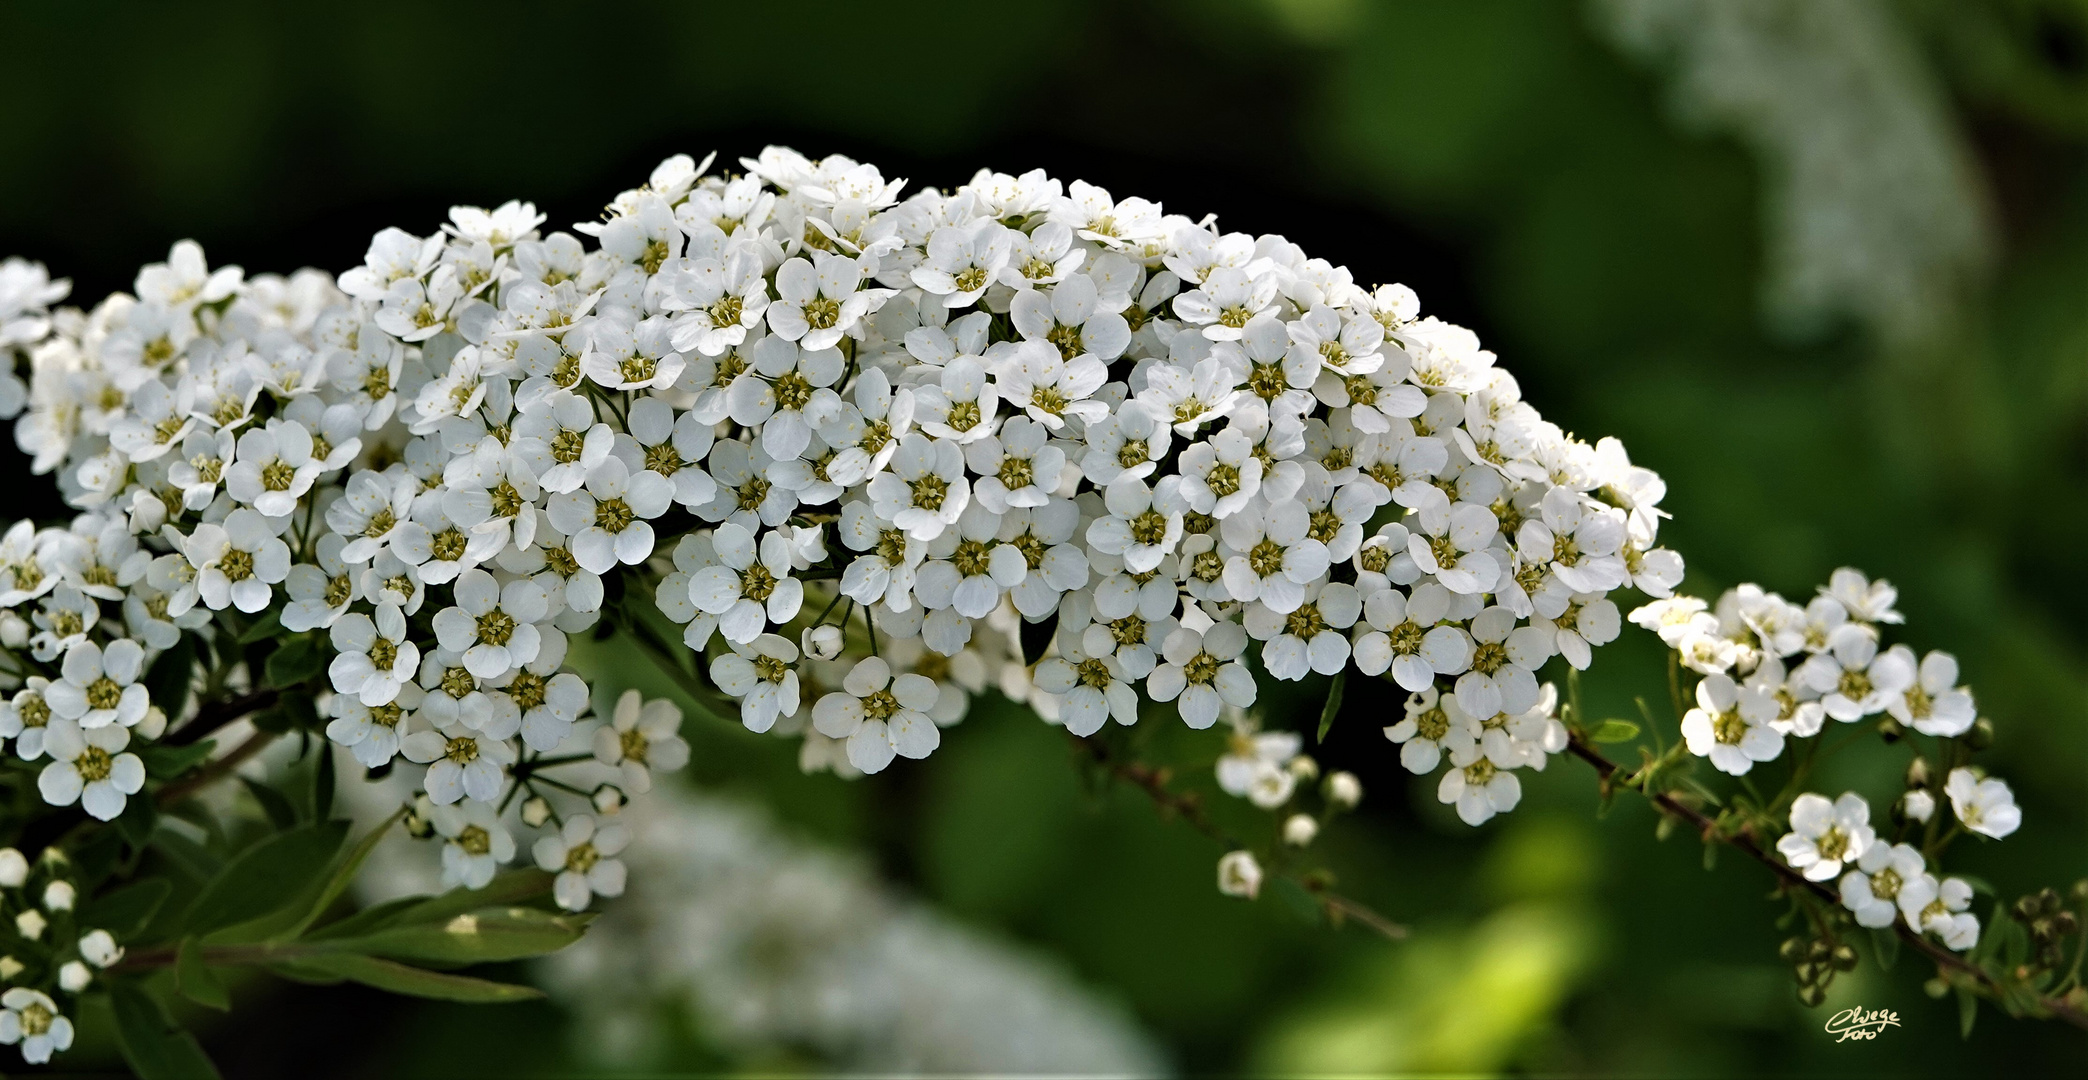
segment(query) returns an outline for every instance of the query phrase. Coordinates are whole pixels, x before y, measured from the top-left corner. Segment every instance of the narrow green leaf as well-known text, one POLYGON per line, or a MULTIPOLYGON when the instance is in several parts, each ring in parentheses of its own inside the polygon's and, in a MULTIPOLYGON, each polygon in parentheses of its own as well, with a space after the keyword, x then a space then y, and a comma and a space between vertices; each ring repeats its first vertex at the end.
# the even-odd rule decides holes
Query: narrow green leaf
POLYGON ((284 631, 281 625, 279 611, 271 609, 266 611, 245 630, 238 635, 237 640, 238 644, 251 644, 267 639, 284 635, 284 631))
POLYGON ((537 868, 526 868, 500 873, 484 889, 472 890, 461 887, 427 900, 400 913, 396 918, 396 924, 441 922, 462 914, 493 906, 510 905, 550 893, 555 875, 537 868))
POLYGON ((282 967, 307 975, 334 976, 402 995, 470 1003, 502 1003, 541 998, 544 994, 535 988, 428 970, 381 958, 348 953, 318 955, 282 967))
POLYGON ((1323 744, 1341 707, 1345 693, 1345 685, 1348 669, 1344 668, 1333 677, 1322 711, 1318 728, 1317 741, 1323 744))
POLYGON ((215 740, 205 739, 186 746, 172 746, 161 744, 134 745, 131 750, 139 755, 149 776, 159 779, 175 779, 209 759, 215 747, 215 740))
POLYGON ((279 830, 288 831, 298 826, 298 814, 288 798, 268 785, 249 777, 241 776, 240 779, 249 792, 261 806, 271 823, 279 830))
POLYGON ((468 964, 509 961, 545 955, 562 949, 581 938, 589 918, 554 914, 537 909, 509 907, 457 915, 443 922, 403 924, 358 937, 332 940, 329 945, 342 951, 437 964, 468 964))
POLYGON ((294 926, 288 936, 293 937, 310 927, 348 887, 373 850, 404 812, 403 808, 371 829, 352 847, 341 853, 336 859, 326 881, 303 916, 294 926))
POLYGON ((325 820, 331 816, 336 790, 336 770, 333 745, 330 741, 322 739, 317 741, 315 751, 317 758, 314 765, 307 819, 315 821, 325 820))
POLYGON ((158 1000, 133 981, 114 980, 109 983, 112 1008, 116 1020, 120 1045, 125 1060, 141 1080, 218 1080, 220 1075, 193 1036, 171 1019, 158 1000))
POLYGON ((228 992, 219 978, 205 963, 202 948, 197 939, 192 936, 182 940, 177 952, 175 974, 177 988, 184 996, 197 1003, 221 1011, 229 1011, 231 1003, 228 992))
POLYGON ((346 822, 326 822, 306 826, 265 839, 231 861, 197 896, 186 913, 184 932, 201 935, 269 914, 295 899, 328 864, 346 836, 346 822))
POLYGON ((299 635, 288 639, 267 658, 264 668, 269 685, 284 688, 298 685, 323 672, 326 662, 325 652, 316 639, 309 635, 299 635))
POLYGON ((1959 1018, 1961 1039, 1969 1039, 1977 1018, 1978 998, 1967 988, 1959 986, 1956 991, 1959 1008, 1959 1018))
POLYGON ((148 691, 151 702, 162 710, 170 720, 180 718, 186 706, 191 692, 191 682, 197 657, 196 642, 191 635, 183 633, 174 646, 161 653, 147 670, 142 680, 148 691))
POLYGON ((121 941, 130 941, 143 932, 172 890, 172 884, 163 878, 148 878, 114 889, 86 903, 79 912, 78 925, 82 930, 105 929, 121 941))
POLYGON ((114 822, 117 830, 133 850, 144 848, 150 841, 157 824, 158 814, 155 801, 150 798, 139 797, 127 799, 124 808, 114 822))
POLYGON ((1881 969, 1890 971, 1895 964, 1900 954, 1901 940, 1897 934, 1890 929, 1872 929, 1875 959, 1881 969))
POLYGON ((1610 718, 1600 722, 1587 736, 1590 741, 1598 743, 1617 743, 1626 742, 1637 738, 1641 730, 1638 724, 1631 721, 1617 718, 1610 718))
POLYGON ((221 871, 225 861, 216 853, 211 851, 178 830, 165 828, 155 831, 150 842, 151 849, 161 855, 187 876, 199 882, 208 882, 221 871))

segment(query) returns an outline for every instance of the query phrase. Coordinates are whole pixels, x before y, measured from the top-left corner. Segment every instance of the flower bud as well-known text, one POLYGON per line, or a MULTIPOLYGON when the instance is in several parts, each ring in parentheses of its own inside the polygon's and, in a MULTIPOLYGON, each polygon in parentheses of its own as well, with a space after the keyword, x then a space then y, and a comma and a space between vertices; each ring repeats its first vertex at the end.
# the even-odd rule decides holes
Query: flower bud
POLYGON ((25 970, 25 965, 11 955, 0 956, 0 981, 12 981, 25 970))
POLYGON ((1284 822, 1283 837, 1286 843, 1300 847, 1308 846, 1315 839, 1319 829, 1318 822, 1307 814, 1294 814, 1284 822))
POLYGON ((1816 961, 1825 961, 1832 955, 1832 947, 1826 940, 1816 940, 1811 943, 1808 954, 1809 959, 1816 961))
POLYGON ((520 810, 520 817, 524 824, 532 828, 542 826, 551 816, 551 807, 548 800, 540 796, 534 796, 525 801, 520 810))
POLYGON ((2071 896, 2077 902, 2088 902, 2088 877, 2075 881, 2070 890, 2071 896))
POLYGON ((839 627, 823 624, 806 629, 801 635, 801 649, 807 657, 817 660, 832 660, 840 655, 843 645, 843 634, 839 627))
POLYGON ((58 980, 61 988, 69 993, 77 994, 85 990, 92 981, 92 974, 87 965, 77 960, 66 962, 60 969, 58 980))
POLYGON ((1858 963, 1858 954, 1854 948, 1846 944, 1841 944, 1834 948, 1831 961, 1833 966, 1836 970, 1845 972, 1854 970, 1858 963))
POLYGON ((1931 783, 1931 773, 1926 758, 1917 756, 1910 763, 1905 774, 1905 786, 1911 789, 1925 788, 1931 783))
POLYGON ((1218 865, 1218 889, 1224 895, 1253 899, 1257 898, 1264 872, 1252 852, 1244 850, 1237 850, 1228 853, 1221 858, 1218 865))
POLYGON ((74 886, 67 881, 59 880, 48 884, 43 893, 42 904, 48 911, 70 911, 74 906, 77 894, 74 886))
POLYGON ((1351 809, 1358 805, 1363 794, 1360 780, 1352 773, 1345 771, 1338 771, 1328 776, 1324 786, 1324 794, 1329 803, 1342 809, 1351 809))
POLYGON ((1981 717, 1976 720, 1974 725, 1960 737, 1967 746, 1975 751, 1988 748, 1993 742, 1996 731, 1991 720, 1985 717, 1981 717))
POLYGON ((433 803, 423 794, 409 805, 403 823, 405 829, 414 839, 426 839, 434 835, 434 827, 431 820, 433 803))
POLYGON ((40 940, 49 922, 41 912, 33 908, 21 912, 15 919, 18 934, 27 940, 40 940))
POLYGON ((591 798, 595 810, 602 815, 612 815, 620 812, 626 801, 624 792, 614 785, 604 784, 595 790, 591 798))
POLYGON ((156 705, 149 707, 133 730, 133 736, 146 740, 156 740, 163 736, 169 720, 163 710, 156 705))
POLYGON ((1319 775, 1319 767, 1316 761, 1308 756, 1300 754, 1292 758, 1288 765, 1289 772, 1295 777, 1300 780, 1310 781, 1319 775))
POLYGON ((12 649, 19 649, 26 645, 29 635, 29 625, 22 617, 11 611, 0 613, 0 644, 12 649))
POLYGON ((1793 936, 1782 942, 1779 948, 1779 956, 1786 964, 1796 964, 1804 959, 1807 949, 1807 943, 1804 938, 1793 936))
POLYGON ((1804 986, 1812 986, 1821 972, 1821 967, 1816 963, 1809 961, 1796 965, 1794 973, 1799 983, 1804 986))
POLYGON ((1801 987, 1798 994, 1801 1004, 1809 1008, 1816 1007, 1824 1002, 1825 994, 1825 987, 1815 984, 1801 987))
POLYGON ((78 948, 83 959, 97 967, 107 968, 122 958, 124 950, 107 930, 94 930, 81 937, 78 948))
POLYGON ((0 886, 15 888, 21 887, 26 881, 30 867, 25 856, 15 847, 0 848, 0 886))
POLYGON ((1889 744, 1899 742, 1905 735, 1906 729, 1898 720, 1890 716, 1885 716, 1877 723, 1877 729, 1882 739, 1889 744))
POLYGON ((1923 789, 1909 790, 1897 805, 1898 811, 1908 819, 1915 822, 1926 824, 1932 816, 1936 807, 1935 797, 1923 789))

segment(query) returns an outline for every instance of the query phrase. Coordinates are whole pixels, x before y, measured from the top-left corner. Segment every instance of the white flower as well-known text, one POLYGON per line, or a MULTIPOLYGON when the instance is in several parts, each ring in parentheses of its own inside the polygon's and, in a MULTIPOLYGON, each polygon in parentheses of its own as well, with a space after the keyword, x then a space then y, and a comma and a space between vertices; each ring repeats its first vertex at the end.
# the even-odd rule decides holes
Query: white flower
POLYGON ((46 698, 51 682, 41 676, 30 676, 23 685, 0 709, 0 738, 16 738, 16 753, 21 760, 32 761, 41 756, 54 714, 46 698))
POLYGON ((1908 923, 1924 932, 1934 934, 1950 949, 1963 952, 1978 943, 1980 928, 1979 919, 1968 911, 1975 890, 1965 879, 1951 878, 1939 881, 1933 876, 1924 874, 1901 889, 1898 895, 1899 907, 1908 923))
POLYGON ((1067 361, 1086 354, 1106 364, 1120 358, 1132 341, 1132 330, 1120 310, 1105 302, 1094 279, 1084 274, 1072 274, 1047 293, 1040 289, 1025 289, 1017 294, 1010 307, 1011 322, 1025 339, 1050 343, 1067 361))
POLYGON ((1262 650, 1263 664, 1273 678, 1289 681, 1302 680, 1310 671, 1332 676, 1347 667, 1350 656, 1350 641, 1345 631, 1356 622, 1363 606, 1355 586, 1341 582, 1307 585, 1300 603, 1291 612, 1279 614, 1262 603, 1249 604, 1245 610, 1245 625, 1250 635, 1266 642, 1262 650))
MULTIPOLYGON (((1856 861, 1856 868, 1844 874, 1838 884, 1843 905, 1853 913, 1858 924, 1866 927, 1879 928, 1890 926, 1898 915, 1897 903, 1903 891, 1927 878, 1925 861, 1917 850, 1905 843, 1888 845, 1881 841, 1871 845, 1856 861)), ((1910 916, 1909 923, 1918 926, 1910 916)))
POLYGON ((382 705, 396 698, 402 685, 412 682, 421 664, 418 646, 408 638, 405 616, 397 604, 388 602, 378 606, 375 619, 358 612, 342 617, 330 630, 330 639, 337 653, 329 667, 330 680, 338 693, 356 695, 365 706, 382 705))
POLYGON ((1383 729, 1387 739, 1401 746, 1400 760, 1403 766, 1416 775, 1425 775, 1437 767, 1446 748, 1459 743, 1477 742, 1479 735, 1477 723, 1455 706, 1453 697, 1440 697, 1432 685, 1408 696, 1405 705, 1405 719, 1383 729))
POLYGON ((442 883, 447 887, 484 888, 492 880, 500 865, 512 861, 516 852, 515 841, 491 807, 478 801, 463 804, 435 806, 430 809, 429 820, 445 841, 441 851, 442 883))
POLYGON ((438 612, 432 621, 436 636, 444 648, 461 653, 464 666, 477 678, 494 679, 535 659, 542 636, 536 624, 548 615, 548 600, 545 588, 534 579, 515 579, 501 586, 490 572, 470 569, 457 578, 454 591, 456 605, 438 612))
POLYGON ((1252 734, 1236 730, 1228 740, 1227 751, 1216 762, 1216 777, 1221 789, 1234 796, 1246 798, 1262 809, 1274 809, 1289 801, 1297 779, 1289 767, 1301 748, 1301 737, 1293 732, 1265 732, 1252 734))
POLYGON ((958 443, 947 439, 931 439, 913 432, 903 437, 891 463, 891 471, 872 477, 867 489, 879 519, 893 522, 916 540, 931 541, 956 522, 970 500, 970 488, 965 476, 964 459, 958 443))
POLYGON ((1309 846, 1317 836, 1319 829, 1318 822, 1308 814, 1294 814, 1285 820, 1282 834, 1285 843, 1299 847, 1309 846))
POLYGON ((669 389, 677 383, 685 368, 685 360, 671 347, 669 324, 661 317, 649 318, 632 325, 627 318, 605 315, 590 326, 582 366, 583 373, 596 384, 615 391, 632 392, 669 389))
POLYGON ((1457 674, 1470 664, 1471 648, 1469 637, 1455 628, 1437 626, 1448 614, 1452 594, 1433 581, 1415 584, 1410 596, 1388 586, 1365 595, 1362 610, 1367 630, 1354 639, 1355 664, 1362 674, 1376 676, 1389 671, 1399 686, 1415 693, 1429 689, 1437 674, 1457 674))
POLYGON ((1916 675, 1910 653, 1888 651, 1880 655, 1876 634, 1869 626, 1847 623, 1833 631, 1828 651, 1811 655, 1800 668, 1800 676, 1814 690, 1822 695, 1821 703, 1828 716, 1847 723, 1883 711, 1915 681, 1916 675))
POLYGON ((940 732, 928 714, 935 706, 939 694, 933 681, 916 673, 893 676, 888 663, 875 655, 859 661, 844 678, 841 692, 825 694, 813 707, 814 728, 829 738, 847 740, 849 762, 864 773, 875 773, 888 766, 896 755, 918 760, 929 756, 940 743, 940 732))
POLYGON ((1520 781, 1512 770, 1502 769, 1476 743, 1460 742, 1451 747, 1449 753, 1451 768, 1445 772, 1438 786, 1437 795, 1440 802, 1455 805, 1459 818, 1469 825, 1478 826, 1498 814, 1513 810, 1521 798, 1520 781))
POLYGON ((1175 298, 1172 310, 1187 324, 1201 328, 1203 335, 1214 341, 1239 340, 1250 322, 1275 310, 1279 283, 1273 272, 1252 276, 1238 268, 1221 266, 1214 269, 1204 278, 1201 288, 1182 293, 1175 298))
POLYGON ((775 334, 810 351, 834 347, 886 295, 880 290, 857 291, 865 267, 855 259, 815 251, 811 263, 802 257, 785 260, 775 273, 775 287, 779 298, 766 308, 767 324, 775 334))
POLYGON ((936 381, 918 386, 915 392, 916 409, 914 418, 928 436, 964 443, 987 437, 995 430, 995 419, 1000 399, 999 391, 979 359, 971 356, 958 356, 944 366, 936 381))
POLYGON ((1061 642, 1062 654, 1039 661, 1032 679, 1037 690, 1063 698, 1058 717, 1071 734, 1085 737, 1099 730, 1112 717, 1125 726, 1137 721, 1137 694, 1129 682, 1130 677, 1112 652, 1090 653, 1078 638, 1061 642))
POLYGON ((1171 553, 1183 535, 1183 517, 1188 507, 1174 484, 1166 484, 1156 490, 1141 480, 1127 476, 1108 486, 1103 497, 1108 514, 1092 521, 1085 534, 1089 545, 1098 552, 1122 557, 1126 570, 1142 574, 1153 570, 1171 553))
POLYGON ((929 236, 926 248, 926 261, 912 270, 910 276, 913 283, 931 295, 940 296, 943 306, 951 308, 965 307, 975 302, 1000 275, 1009 262, 1016 234, 990 218, 981 218, 962 225, 948 225, 937 228, 929 236))
POLYGON ((375 706, 364 705, 358 698, 344 694, 333 697, 335 718, 329 722, 325 732, 330 740, 347 748, 357 761, 366 768, 377 768, 390 763, 400 751, 404 734, 402 727, 407 715, 406 707, 401 702, 421 696, 419 686, 404 687, 401 696, 391 702, 375 706))
POLYGON ((401 743, 402 752, 411 761, 430 765, 424 783, 429 798, 438 806, 454 803, 466 797, 489 804, 499 798, 506 767, 516 759, 514 748, 505 739, 496 739, 457 723, 449 723, 407 735, 401 743))
POLYGON ((1184 626, 1171 633, 1162 645, 1163 661, 1147 680, 1147 695, 1156 702, 1180 701, 1178 709, 1185 723, 1193 729, 1209 728, 1216 720, 1223 704, 1243 708, 1253 705, 1258 691, 1248 667, 1239 660, 1248 642, 1248 633, 1240 624, 1222 620, 1201 631, 1184 626))
POLYGON ((1875 834, 1869 823, 1868 803, 1852 791, 1830 803, 1824 796, 1812 793, 1801 794, 1792 803, 1789 819, 1792 831, 1778 840, 1777 849, 1794 869, 1798 869, 1808 881, 1826 881, 1839 877, 1845 864, 1854 864, 1873 845, 1875 834))
POLYGON ((42 992, 19 986, 0 992, 0 1043, 11 1045, 19 1043, 24 1061, 32 1065, 46 1064, 53 1054, 70 1048, 74 1038, 73 1023, 66 1017, 58 1014, 55 1002, 42 992))
MULTIPOLYGON (((283 627, 294 632, 331 628, 347 611, 350 604, 359 598, 358 576, 340 556, 348 542, 339 534, 329 532, 320 537, 317 546, 317 564, 302 563, 292 566, 283 585, 290 600, 280 615, 283 627)), ((163 648, 174 643, 170 639, 163 648)))
POLYGON ((1209 440, 1193 443, 1184 450, 1179 463, 1182 496, 1194 511, 1221 519, 1231 518, 1249 505, 1260 490, 1264 464, 1255 454, 1253 441, 1241 430, 1230 427, 1214 434, 1209 440))
MULTIPOLYGON (((1898 720, 1923 734, 1947 738, 1961 735, 1972 727, 1978 715, 1970 690, 1956 686, 1959 665, 1951 654, 1932 650, 1919 664, 1916 678, 1887 700, 1887 710, 1898 720)), ((1911 651, 1902 656, 1902 663, 1911 667, 1911 651)), ((1904 646, 1895 646, 1891 652, 1900 652, 1904 646)))
POLYGON ((723 261, 712 258, 693 259, 671 275, 668 295, 663 304, 668 310, 686 312, 672 320, 672 345, 680 351, 694 351, 706 357, 717 357, 744 343, 749 331, 760 324, 769 302, 759 254, 749 248, 734 249, 723 261))
POLYGON ((525 409, 514 425, 514 450, 528 461, 544 491, 556 493, 572 492, 582 486, 596 467, 611 455, 615 444, 614 431, 605 423, 598 422, 588 400, 563 389, 543 397, 533 409, 525 409))
POLYGON ((74 645, 67 651, 61 668, 62 678, 48 685, 43 694, 51 712, 88 730, 114 724, 131 727, 139 723, 150 704, 147 689, 136 681, 143 671, 143 648, 130 639, 116 639, 105 649, 88 640, 74 645))
POLYGON ((774 460, 795 459, 809 445, 813 430, 839 417, 844 402, 832 387, 841 377, 846 363, 840 351, 830 347, 800 349, 799 345, 781 337, 769 337, 756 344, 751 351, 752 366, 733 380, 728 393, 731 419, 748 428, 759 428, 761 448, 774 460))
POLYGON ((1882 579, 1873 583, 1861 571, 1844 567, 1831 574, 1829 584, 1820 588, 1820 594, 1839 603, 1852 618, 1865 622, 1900 623, 1904 617, 1892 608, 1897 598, 1897 589, 1882 579))
POLYGON ((1069 416, 1086 423, 1100 420, 1110 412, 1108 403, 1091 397, 1108 378, 1106 365, 1096 357, 1080 353, 1070 360, 1048 341, 1024 341, 1015 346, 1010 354, 993 366, 999 398, 1026 411, 1029 417, 1053 431, 1063 429, 1069 416))
MULTIPOLYGON (((1087 425, 1085 436, 1086 448, 1079 463, 1082 473, 1095 485, 1105 487, 1126 475, 1140 479, 1152 474, 1167 453, 1171 429, 1146 405, 1135 399, 1120 404, 1113 413, 1099 421, 1087 425)), ((1258 484, 1259 460, 1255 464, 1258 484)))
POLYGON ((729 521, 717 527, 712 538, 718 565, 707 566, 690 573, 689 596, 699 610, 718 617, 718 630, 728 641, 742 643, 755 639, 770 623, 781 626, 796 616, 803 602, 803 583, 791 576, 792 564, 789 538, 780 530, 763 533, 758 548, 751 532, 729 521))
POLYGON ((996 540, 1001 523, 998 515, 975 503, 962 514, 955 529, 947 530, 928 544, 928 560, 919 565, 915 591, 923 606, 932 612, 950 608, 967 619, 982 619, 998 607, 1004 590, 1020 584, 1028 574, 1026 559, 1016 546, 996 540))
POLYGON ((1761 695, 1743 695, 1730 676, 1712 673, 1699 682, 1696 689, 1697 707, 1688 711, 1680 727, 1691 753, 1708 758, 1716 769, 1732 775, 1744 775, 1758 762, 1772 760, 1783 752, 1784 734, 1775 727, 1775 700, 1761 695))
POLYGON ((628 440, 628 454, 625 463, 633 474, 651 472, 672 483, 672 501, 693 509, 711 501, 716 495, 717 483, 701 466, 715 442, 713 429, 697 420, 692 412, 676 416, 674 409, 663 399, 649 397, 633 402, 628 417, 628 435, 618 438, 618 454, 625 455, 628 440))
POLYGON ((1500 563, 1488 549, 1498 532, 1498 518, 1485 506, 1460 502, 1445 513, 1422 512, 1414 523, 1421 527, 1409 536, 1408 552, 1416 564, 1426 573, 1433 574, 1444 587, 1455 593, 1476 594, 1493 590, 1501 572, 1500 563))
POLYGON ((556 873, 552 893, 559 906, 571 912, 587 909, 594 895, 613 897, 622 895, 626 881, 626 867, 616 856, 628 845, 628 831, 621 824, 611 823, 598 828, 592 815, 580 814, 568 818, 558 834, 540 837, 533 846, 533 854, 538 867, 556 873))
POLYGON ((1998 778, 1982 777, 1971 768, 1961 767, 1952 770, 1946 779, 1945 794, 1950 798, 1954 813, 1966 829, 1996 839, 2006 838, 2020 827, 2022 816, 2008 785, 1998 778))
POLYGON ((120 815, 128 797, 141 791, 146 777, 143 762, 136 754, 124 752, 130 740, 130 728, 115 724, 84 730, 69 723, 52 725, 43 747, 53 760, 39 773, 38 788, 45 801, 54 806, 68 806, 77 801, 92 816, 105 822, 120 815))
MULTIPOLYGON (((1539 700, 1540 690, 1533 673, 1551 656, 1551 636, 1538 626, 1518 625, 1514 615, 1502 607, 1489 607, 1472 618, 1469 632, 1472 645, 1468 670, 1458 677, 1454 690, 1460 707, 1475 717, 1489 717, 1499 713, 1517 714, 1528 710, 1539 700)), ((1424 641, 1424 656, 1433 650, 1447 660, 1454 647, 1447 637, 1424 641)))
POLYGON ((1251 900, 1256 898, 1264 876, 1262 868, 1251 851, 1235 850, 1221 857, 1218 866, 1218 888, 1222 894, 1251 900))
POLYGON ((997 434, 965 445, 965 460, 978 479, 973 482, 974 500, 996 515, 1008 512, 1011 507, 1041 507, 1059 487, 1067 453, 1060 447, 1048 444, 1049 429, 1024 417, 1010 418, 997 434))
POLYGON ((711 661, 710 673, 713 681, 725 694, 741 700, 742 722, 750 731, 767 732, 780 716, 795 715, 800 703, 800 682, 794 665, 799 655, 796 647, 785 638, 772 634, 760 634, 745 642, 728 641, 732 651, 711 661))
POLYGON ((624 789, 631 794, 645 794, 652 785, 651 770, 677 771, 687 763, 690 749, 678 734, 682 719, 681 709, 665 698, 643 701, 639 692, 635 689, 625 691, 619 698, 609 725, 597 728, 592 739, 596 760, 620 770, 624 789))
POLYGON ((87 932, 78 941, 78 951, 83 959, 96 967, 105 969, 122 959, 126 950, 119 945, 109 931, 100 929, 87 932))
POLYGON ((225 518, 223 525, 199 524, 182 545, 185 556, 196 572, 196 588, 201 601, 213 611, 232 606, 245 613, 259 612, 269 604, 271 586, 287 578, 291 564, 288 546, 277 537, 261 514, 242 507, 225 518))
POLYGON ((589 470, 583 489, 553 495, 546 510, 552 525, 570 538, 568 548, 582 568, 599 575, 619 565, 638 565, 652 554, 655 534, 649 520, 665 512, 673 499, 674 487, 666 478, 647 469, 633 473, 621 459, 610 455, 589 470))

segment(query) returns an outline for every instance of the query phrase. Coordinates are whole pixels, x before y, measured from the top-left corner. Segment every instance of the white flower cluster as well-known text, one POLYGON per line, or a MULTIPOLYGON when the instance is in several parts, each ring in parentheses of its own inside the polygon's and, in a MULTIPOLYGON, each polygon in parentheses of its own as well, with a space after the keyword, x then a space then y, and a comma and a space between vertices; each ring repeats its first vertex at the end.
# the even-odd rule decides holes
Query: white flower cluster
MULTIPOLYGON (((35 865, 15 847, 0 848, 0 894, 13 912, 13 935, 21 941, 24 959, 11 952, 0 956, 0 982, 15 984, 33 965, 48 969, 42 983, 68 995, 79 995, 93 984, 96 972, 116 964, 126 953, 107 929, 79 929, 74 912, 80 896, 63 860, 39 860, 35 865)), ((74 1021, 62 1013, 51 993, 25 985, 9 985, 0 994, 0 1044, 19 1045, 24 1061, 35 1066, 48 1062, 54 1053, 69 1049, 75 1037, 74 1021)))
MULTIPOLYGON (((1734 776, 1782 756, 1787 740, 1819 736, 1828 719, 1847 724, 1884 714, 1900 727, 1942 740, 1965 736, 1979 719, 1971 692, 1957 683, 1958 663, 1950 654, 1935 650, 1920 658, 1906 645, 1882 646, 1883 627, 1903 622, 1894 587, 1844 567, 1803 607, 1749 583, 1725 592, 1714 606, 1687 595, 1656 601, 1630 613, 1631 621, 1659 634, 1685 666, 1703 675, 1680 728, 1689 752, 1734 776)), ((1832 801, 1813 792, 1799 795, 1789 808, 1790 829, 1776 845, 1789 864, 1813 881, 1839 880, 1842 901, 1863 927, 1889 927, 1900 914, 1912 930, 1933 933, 1952 949, 1966 950, 1978 941, 1979 921, 1968 911, 1973 889, 1965 880, 1932 875, 1920 847, 1881 838, 1870 824, 1870 804, 1851 791, 1832 801)), ((1950 771, 1943 789, 1961 828, 1998 840, 2017 830, 2022 818, 2006 783, 1961 765, 1950 771)), ((1904 792, 1896 806, 1905 833, 1926 825, 1932 842, 1936 795, 1920 782, 1904 792)))

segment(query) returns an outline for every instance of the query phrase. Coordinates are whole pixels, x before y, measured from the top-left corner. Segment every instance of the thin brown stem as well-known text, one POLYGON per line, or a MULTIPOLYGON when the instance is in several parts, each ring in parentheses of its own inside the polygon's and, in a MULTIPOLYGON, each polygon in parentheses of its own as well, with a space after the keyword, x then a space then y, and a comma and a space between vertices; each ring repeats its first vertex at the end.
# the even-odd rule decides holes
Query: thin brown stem
MULTIPOLYGON (((1212 823, 1199 795, 1193 792, 1178 792, 1170 789, 1171 770, 1139 762, 1116 760, 1100 741, 1068 734, 1068 738, 1117 779, 1136 788, 1151 800, 1163 817, 1180 819, 1197 831, 1227 847, 1236 849, 1247 847, 1212 823)), ((1278 870, 1278 875, 1290 878, 1318 899, 1330 922, 1338 927, 1350 919, 1394 941, 1408 937, 1408 928, 1387 918, 1361 902, 1332 890, 1325 881, 1313 875, 1297 875, 1278 870)))
MULTIPOLYGON (((1714 819, 1661 791, 1639 791, 1662 811, 1694 827, 1704 842, 1716 842, 1728 845, 1768 867, 1780 879, 1786 889, 1797 889, 1837 907, 1841 902, 1839 894, 1822 883, 1809 880, 1786 863, 1761 848, 1750 826, 1730 835, 1721 830, 1714 819)), ((1975 982, 1989 997, 1999 1001, 2005 990, 1992 976, 1907 926, 1903 921, 1894 923, 1894 930, 1903 941, 1926 956, 1953 977, 1975 982)), ((1625 786, 1610 784, 1620 767, 1575 735, 1569 743, 1569 750, 1596 769, 1605 791, 1625 786)), ((2088 1031, 2088 1013, 2058 998, 2040 995, 2035 1002, 2046 1014, 2088 1031)))
POLYGON ((248 694, 203 704, 189 722, 167 735, 162 743, 175 746, 192 744, 237 720, 275 704, 280 694, 275 688, 264 688, 248 694))

